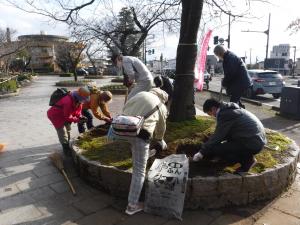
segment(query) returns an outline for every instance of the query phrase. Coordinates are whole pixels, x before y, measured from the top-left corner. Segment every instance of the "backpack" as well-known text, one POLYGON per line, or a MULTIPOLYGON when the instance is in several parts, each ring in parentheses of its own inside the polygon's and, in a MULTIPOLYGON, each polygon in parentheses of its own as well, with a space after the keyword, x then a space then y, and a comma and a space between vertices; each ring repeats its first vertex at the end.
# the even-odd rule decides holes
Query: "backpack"
POLYGON ((51 95, 49 103, 49 106, 57 106, 56 103, 61 99, 70 93, 70 91, 65 88, 56 88, 58 89, 54 91, 51 95))

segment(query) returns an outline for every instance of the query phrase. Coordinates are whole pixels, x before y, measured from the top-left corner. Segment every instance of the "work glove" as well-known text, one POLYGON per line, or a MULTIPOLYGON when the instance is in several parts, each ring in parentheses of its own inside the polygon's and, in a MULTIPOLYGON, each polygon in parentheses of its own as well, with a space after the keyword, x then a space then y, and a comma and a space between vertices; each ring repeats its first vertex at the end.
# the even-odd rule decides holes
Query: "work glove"
POLYGON ((112 124, 111 123, 113 119, 111 118, 106 117, 105 119, 104 117, 104 121, 108 124, 112 124))
POLYGON ((202 158, 203 160, 203 156, 201 152, 200 151, 193 156, 193 161, 196 162, 201 160, 202 158))
POLYGON ((163 139, 158 141, 157 140, 157 144, 161 147, 162 150, 166 150, 167 149, 167 145, 165 141, 163 139))
POLYGON ((81 116, 79 119, 79 123, 84 123, 88 121, 88 118, 84 116, 81 116))

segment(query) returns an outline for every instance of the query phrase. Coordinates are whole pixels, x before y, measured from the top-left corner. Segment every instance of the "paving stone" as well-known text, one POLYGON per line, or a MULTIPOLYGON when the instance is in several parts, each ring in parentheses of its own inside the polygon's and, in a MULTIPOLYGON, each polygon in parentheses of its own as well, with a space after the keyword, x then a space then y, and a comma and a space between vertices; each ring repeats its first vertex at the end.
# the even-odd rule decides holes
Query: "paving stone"
POLYGON ((0 202, 0 211, 4 212, 7 210, 8 210, 19 207, 31 204, 35 202, 35 200, 31 197, 29 195, 22 193, 20 193, 15 195, 6 197, 1 199, 0 202))
POLYGON ((8 176, 17 175, 15 174, 23 173, 29 171, 31 171, 36 167, 37 163, 31 163, 29 164, 12 166, 8 167, 2 167, 2 171, 4 171, 4 173, 8 176))
POLYGON ((234 225, 252 225, 254 221, 253 220, 252 218, 245 218, 237 215, 231 214, 224 214, 222 215, 216 219, 211 223, 208 225, 229 225, 227 224, 234 225))
POLYGON ((256 221, 254 225, 299 225, 300 223, 300 219, 288 214, 286 214, 275 209, 269 209, 263 216, 256 221))
POLYGON ((57 172, 58 173, 47 175, 49 176, 40 177, 42 178, 32 180, 30 183, 26 182, 18 183, 17 185, 20 190, 24 191, 31 190, 48 185, 55 183, 55 182, 63 180, 63 176, 57 172))
POLYGON ((54 191, 47 186, 45 186, 28 192, 26 193, 36 201, 39 201, 45 199, 51 198, 55 196, 56 195, 57 195, 54 191))
POLYGON ((24 205, 8 211, 2 214, 0 214, 0 220, 1 225, 24 224, 32 224, 34 220, 38 219, 42 214, 35 206, 31 205, 24 205))
POLYGON ((69 188, 65 180, 52 184, 50 184, 50 186, 55 192, 59 193, 63 193, 69 191, 69 188))
POLYGON ((124 221, 127 216, 125 214, 121 214, 121 213, 117 211, 112 209, 113 208, 108 208, 88 216, 84 217, 84 218, 77 221, 74 221, 81 225, 112 225, 117 224, 120 222, 124 221))
POLYGON ((162 224, 165 225, 175 225, 179 224, 186 225, 196 225, 194 224, 201 225, 208 225, 213 221, 213 217, 209 216, 207 213, 197 210, 199 211, 184 211, 183 216, 183 220, 181 221, 175 219, 171 220, 170 220, 166 223, 162 224))
POLYGON ((30 171, 26 171, 28 172, 20 173, 11 176, 7 176, 1 179, 0 186, 0 187, 4 187, 8 185, 14 184, 25 183, 30 183, 34 181, 37 178, 35 174, 34 174, 30 171))
POLYGON ((34 174, 39 177, 42 177, 50 174, 57 173, 57 168, 53 167, 55 166, 49 165, 45 165, 43 166, 39 165, 37 169, 36 167, 33 171, 34 174))
POLYGON ((0 188, 0 199, 3 198, 8 197, 14 195, 18 193, 20 193, 20 191, 17 187, 16 185, 10 185, 0 188))
POLYGON ((87 215, 94 213, 100 210, 105 208, 109 205, 101 195, 99 196, 93 197, 85 199, 82 201, 78 201, 73 204, 74 207, 84 214, 87 215))
POLYGON ((272 206, 272 208, 276 209, 291 215, 295 216, 300 217, 300 192, 292 190, 290 190, 278 199, 272 206))

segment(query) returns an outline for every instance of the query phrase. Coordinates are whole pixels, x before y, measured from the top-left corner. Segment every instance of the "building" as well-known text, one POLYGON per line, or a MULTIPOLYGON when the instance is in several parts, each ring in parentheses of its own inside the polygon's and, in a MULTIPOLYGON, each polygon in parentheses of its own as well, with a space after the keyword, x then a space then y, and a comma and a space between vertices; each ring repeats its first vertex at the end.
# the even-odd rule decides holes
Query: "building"
MULTIPOLYGON (((18 37, 19 42, 26 44, 26 48, 31 58, 30 63, 28 67, 37 72, 56 72, 61 70, 57 65, 56 60, 56 51, 60 46, 65 45, 69 38, 63 36, 53 35, 46 35, 41 32, 41 34, 35 35, 22 35, 18 37)), ((70 42, 67 43, 70 44, 70 42)))
POLYGON ((147 64, 148 67, 151 72, 157 73, 161 73, 161 72, 167 65, 167 61, 163 60, 162 62, 159 60, 152 60, 153 61, 149 61, 147 64))
POLYGON ((291 59, 290 58, 290 45, 288 44, 281 44, 273 46, 273 48, 270 55, 270 58, 275 59, 282 59, 280 58, 287 60, 291 59))

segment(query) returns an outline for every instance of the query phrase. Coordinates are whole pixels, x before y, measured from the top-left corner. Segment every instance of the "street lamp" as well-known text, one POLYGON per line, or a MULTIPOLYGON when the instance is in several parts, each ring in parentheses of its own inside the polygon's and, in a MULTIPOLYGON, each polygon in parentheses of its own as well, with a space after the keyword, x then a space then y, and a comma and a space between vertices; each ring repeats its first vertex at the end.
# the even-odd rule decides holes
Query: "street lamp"
POLYGON ((269 40, 270 28, 270 22, 271 14, 269 13, 268 28, 266 31, 253 31, 249 30, 243 31, 241 32, 250 32, 261 33, 265 33, 267 36, 267 41, 266 50, 266 54, 265 59, 269 58, 268 57, 269 40))

